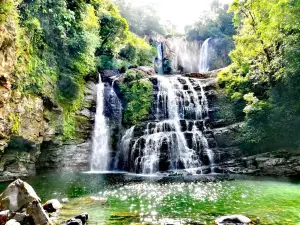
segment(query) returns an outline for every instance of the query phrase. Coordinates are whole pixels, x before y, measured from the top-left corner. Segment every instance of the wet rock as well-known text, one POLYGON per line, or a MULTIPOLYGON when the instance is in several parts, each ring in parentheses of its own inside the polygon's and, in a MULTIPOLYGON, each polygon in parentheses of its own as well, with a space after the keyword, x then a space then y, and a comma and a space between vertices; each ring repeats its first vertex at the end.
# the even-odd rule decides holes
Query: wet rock
POLYGON ((251 220, 248 218, 242 215, 232 215, 228 216, 223 216, 216 219, 215 222, 218 225, 246 225, 251 223, 251 220))
POLYGON ((60 209, 62 208, 62 206, 58 200, 56 199, 50 199, 52 200, 48 200, 43 206, 44 210, 45 210, 49 213, 55 212, 60 209))
POLYGON ((75 143, 78 141, 75 141, 71 144, 67 145, 67 144, 63 145, 51 142, 47 142, 43 143, 42 148, 41 154, 38 161, 37 168, 41 170, 44 169, 49 169, 59 171, 85 171, 89 169, 89 158, 91 147, 92 141, 88 140, 82 143, 75 143))
POLYGON ((218 147, 231 147, 239 145, 238 137, 240 133, 239 134, 242 124, 240 123, 238 123, 225 127, 212 130, 214 131, 214 137, 218 147))
POLYGON ((39 202, 40 200, 39 198, 31 186, 27 183, 19 179, 17 179, 17 180, 11 183, 1 195, 0 198, 0 208, 5 210, 9 210, 13 212, 14 212, 18 211, 24 207, 26 207, 30 202, 35 201, 39 202))
POLYGON ((11 220, 7 221, 5 225, 19 225, 21 224, 14 219, 9 219, 11 220))
POLYGON ((183 76, 188 77, 195 78, 204 79, 213 78, 217 77, 218 73, 222 71, 223 69, 224 71, 224 68, 220 68, 222 69, 219 69, 207 72, 195 73, 189 73, 183 74, 183 76))
POLYGON ((27 208, 27 212, 33 219, 35 224, 44 225, 51 225, 53 224, 50 219, 46 212, 45 211, 40 203, 36 200, 30 202, 27 208))
POLYGON ((117 76, 121 75, 120 74, 118 70, 102 70, 101 73, 102 81, 105 82, 109 82, 110 80, 110 78, 117 76))
POLYGON ((73 219, 68 220, 66 223, 66 225, 83 225, 82 221, 79 219, 71 218, 73 219))

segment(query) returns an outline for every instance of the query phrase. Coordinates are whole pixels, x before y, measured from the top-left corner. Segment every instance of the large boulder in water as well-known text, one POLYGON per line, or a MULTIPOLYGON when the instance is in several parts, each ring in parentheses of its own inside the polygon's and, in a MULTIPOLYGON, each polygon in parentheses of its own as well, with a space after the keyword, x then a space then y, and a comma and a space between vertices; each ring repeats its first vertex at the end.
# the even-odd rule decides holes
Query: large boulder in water
POLYGON ((51 225, 52 223, 47 214, 40 203, 40 199, 37 195, 33 188, 27 183, 19 179, 15 180, 17 181, 12 182, 0 196, 0 209, 9 211, 13 212, 19 212, 25 209, 27 214, 21 215, 19 213, 15 213, 13 220, 9 223, 15 223, 22 222, 28 214, 33 220, 34 224, 45 225, 51 225))
POLYGON ((40 198, 37 195, 33 188, 27 183, 19 179, 15 180, 17 181, 12 182, 0 196, 0 209, 3 210, 9 210, 13 212, 19 211, 21 209, 25 207, 31 202, 35 200, 39 202, 40 202, 40 198))
POLYGON ((216 219, 215 222, 218 225, 247 225, 251 223, 251 220, 245 216, 241 215, 232 215, 228 216, 223 216, 216 219))

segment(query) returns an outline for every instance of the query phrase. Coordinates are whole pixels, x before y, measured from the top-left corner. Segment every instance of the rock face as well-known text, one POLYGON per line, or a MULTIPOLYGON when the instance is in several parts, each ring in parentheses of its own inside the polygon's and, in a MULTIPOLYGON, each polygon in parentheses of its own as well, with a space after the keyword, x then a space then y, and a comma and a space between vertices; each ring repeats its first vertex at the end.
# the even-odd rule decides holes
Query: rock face
MULTIPOLYGON (((44 154, 41 155, 41 147, 48 147, 53 149, 52 155, 63 155, 59 153, 65 151, 67 155, 70 159, 71 151, 81 148, 83 146, 84 152, 79 153, 75 160, 69 159, 68 162, 63 162, 67 168, 71 165, 74 169, 77 164, 87 167, 88 161, 90 139, 93 121, 95 96, 94 90, 95 84, 92 82, 87 82, 86 86, 84 103, 83 108, 77 112, 75 120, 79 125, 76 131, 81 140, 76 139, 76 142, 67 143, 61 140, 63 119, 63 111, 51 100, 55 98, 51 84, 45 83, 43 87, 43 94, 39 95, 21 93, 24 75, 26 72, 26 59, 19 59, 17 44, 18 22, 15 17, 17 8, 17 2, 14 8, 5 15, 5 20, 0 26, 0 176, 0 180, 7 180, 16 177, 26 176, 35 174, 37 162, 40 156, 44 159, 44 154), (20 61, 24 60, 24 65, 17 64, 18 60, 20 61), (53 153, 56 149, 58 153, 53 153), (47 88, 50 84, 51 88, 47 88)), ((45 161, 51 162, 51 155, 50 159, 45 161)), ((62 166, 58 162, 56 166, 62 166)))
POLYGON ((300 171, 300 155, 299 151, 281 150, 278 151, 270 152, 256 155, 247 157, 243 157, 235 158, 223 163, 219 166, 224 169, 226 172, 236 174, 243 174, 264 176, 299 177, 300 171))
POLYGON ((63 117, 62 111, 46 99, 42 99, 39 97, 29 96, 23 97, 18 95, 11 97, 11 101, 0 107, 0 176, 3 179, 8 179, 12 177, 21 177, 35 174, 36 168, 43 169, 47 169, 74 170, 78 171, 87 170, 89 166, 89 152, 91 148, 91 135, 94 121, 96 94, 96 87, 95 83, 90 81, 86 83, 84 104, 82 109, 76 112, 75 118, 79 125, 76 132, 79 138, 66 142, 61 140, 62 126, 63 117))
POLYGON ((74 140, 71 140, 67 142, 63 141, 55 136, 51 138, 45 140, 41 145, 41 153, 35 166, 40 170, 68 171, 87 171, 89 168, 89 160, 90 152, 92 148, 92 140, 91 140, 94 122, 96 107, 95 109, 96 99, 96 82, 89 81, 86 85, 85 90, 85 94, 83 108, 76 113, 76 117, 78 124, 76 132, 78 137, 74 140))

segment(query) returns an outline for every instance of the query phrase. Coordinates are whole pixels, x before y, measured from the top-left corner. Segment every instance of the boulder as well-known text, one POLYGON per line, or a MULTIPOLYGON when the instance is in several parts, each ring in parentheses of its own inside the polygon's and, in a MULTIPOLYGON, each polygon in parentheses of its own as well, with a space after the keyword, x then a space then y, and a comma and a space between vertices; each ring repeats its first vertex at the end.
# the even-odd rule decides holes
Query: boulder
POLYGON ((155 75, 155 71, 153 67, 145 66, 140 66, 136 69, 140 70, 149 75, 155 75))
POLYGON ((87 213, 83 213, 83 214, 78 215, 71 219, 67 221, 66 220, 66 225, 85 225, 88 219, 88 215, 87 213))
POLYGON ((187 73, 183 74, 183 76, 188 77, 201 79, 216 78, 219 72, 220 72, 225 69, 224 68, 220 68, 222 69, 219 69, 207 72, 191 73, 187 73))
POLYGON ((79 219, 71 218, 73 219, 68 220, 66 223, 66 225, 83 225, 81 220, 79 219))
POLYGON ((11 220, 7 221, 5 225, 19 225, 21 224, 14 219, 9 219, 11 220))
POLYGON ((216 219, 215 222, 218 225, 247 225, 251 223, 251 220, 245 216, 241 215, 232 215, 228 216, 223 216, 216 219))
POLYGON ((40 200, 33 188, 27 183, 19 179, 17 179, 17 180, 11 183, 0 196, 0 209, 5 210, 9 210, 13 212, 19 211, 21 209, 27 206, 30 202, 35 201, 40 202, 40 200))
POLYGON ((83 225, 87 222, 88 218, 88 214, 87 213, 83 213, 85 214, 78 215, 73 218, 78 219, 80 219, 81 220, 83 225))
POLYGON ((30 202, 27 208, 27 212, 33 219, 35 224, 42 225, 52 225, 52 223, 49 217, 43 208, 39 201, 35 200, 31 202, 30 202))
POLYGON ((68 203, 69 201, 69 199, 68 198, 64 198, 60 201, 63 203, 68 203))
POLYGON ((52 200, 48 200, 43 206, 44 210, 46 210, 46 212, 50 213, 55 212, 60 209, 62 208, 62 206, 58 200, 56 199, 50 199, 52 200))

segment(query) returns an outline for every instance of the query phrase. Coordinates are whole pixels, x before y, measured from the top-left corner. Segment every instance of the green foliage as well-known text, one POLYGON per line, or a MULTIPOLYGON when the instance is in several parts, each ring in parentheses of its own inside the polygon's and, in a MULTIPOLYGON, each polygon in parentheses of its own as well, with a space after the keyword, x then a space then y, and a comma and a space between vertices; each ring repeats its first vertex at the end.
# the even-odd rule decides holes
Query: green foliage
POLYGON ((118 69, 118 63, 116 59, 112 56, 103 55, 98 58, 98 68, 99 70, 112 69, 118 69))
POLYGON ((134 61, 136 57, 137 51, 136 47, 130 44, 126 45, 119 53, 119 56, 124 59, 128 61, 134 61))
POLYGON ((20 119, 19 115, 14 114, 10 114, 9 117, 9 119, 12 123, 11 131, 13 133, 11 134, 18 135, 20 126, 20 119))
POLYGON ((244 114, 242 111, 245 106, 245 103, 241 101, 237 100, 237 101, 229 99, 224 90, 218 88, 217 93, 217 100, 218 110, 216 115, 218 119, 224 120, 230 124, 243 121, 244 119, 244 114))
POLYGON ((157 34, 164 35, 168 32, 166 26, 162 24, 160 18, 157 13, 157 12, 153 7, 149 6, 145 7, 146 6, 136 7, 129 3, 129 1, 122 0, 118 0, 114 2, 116 3, 120 10, 121 15, 127 20, 130 26, 130 30, 134 33, 142 37, 145 36, 149 36, 157 34))
POLYGON ((124 82, 120 85, 121 91, 124 97, 126 103, 126 107, 124 111, 123 122, 128 126, 135 125, 140 122, 144 120, 148 117, 154 97, 153 96, 153 85, 148 79, 144 79, 144 75, 138 72, 131 71, 127 71, 125 75, 124 82))
POLYGON ((251 0, 243 1, 235 0, 229 10, 234 13, 234 21, 240 32, 235 37, 236 47, 230 54, 233 64, 224 72, 219 75, 220 86, 225 88, 226 92, 230 98, 236 101, 243 101, 246 105, 243 110, 246 116, 246 121, 242 138, 244 142, 243 147, 248 151, 254 153, 282 148, 298 148, 300 145, 300 134, 299 130, 300 124, 300 105, 299 101, 300 95, 300 80, 299 76, 300 70, 300 47, 299 43, 300 37, 300 14, 298 13, 300 9, 300 1, 274 0, 251 0))
POLYGON ((15 6, 15 2, 12 0, 0 0, 0 25, 2 25, 7 19, 13 10, 15 6))
POLYGON ((231 37, 235 34, 235 30, 234 25, 232 21, 233 17, 233 13, 228 13, 227 10, 228 6, 226 5, 222 6, 218 3, 219 4, 212 5, 212 11, 214 12, 209 14, 203 14, 203 16, 199 19, 200 20, 191 26, 188 26, 186 29, 187 37, 192 40, 202 40, 204 41, 205 39, 215 37, 213 38, 220 37, 231 37), (212 17, 213 14, 215 15, 212 17))
POLYGON ((211 12, 208 14, 203 14, 199 21, 194 24, 190 26, 186 27, 186 32, 188 40, 194 40, 203 41, 209 38, 212 38, 209 43, 211 48, 214 50, 210 52, 210 58, 211 58, 209 67, 211 70, 225 67, 231 63, 231 59, 228 55, 230 51, 234 48, 233 36, 236 32, 232 19, 233 19, 233 13, 227 13, 228 5, 223 5, 217 0, 212 2, 211 8, 211 12))
POLYGON ((99 70, 108 69, 117 69, 126 70, 130 65, 132 66, 151 65, 155 54, 151 46, 143 39, 134 34, 129 31, 129 26, 127 22, 120 14, 116 7, 109 3, 106 7, 101 10, 101 14, 100 23, 101 27, 100 31, 101 43, 97 49, 96 54, 98 56, 97 65, 99 70))
POLYGON ((4 23, 16 22, 16 48, 17 52, 16 77, 14 88, 18 89, 22 94, 32 94, 45 97, 54 104, 63 110, 63 123, 62 127, 64 138, 70 138, 74 137, 77 124, 75 112, 83 106, 85 76, 95 74, 97 70, 121 68, 125 71, 130 65, 151 65, 154 53, 153 49, 145 40, 130 32, 127 21, 121 16, 116 6, 109 0, 94 0, 90 1, 60 0, 55 1, 41 0, 32 0, 14 1, 1 1, 0 18, 0 24, 4 23))

